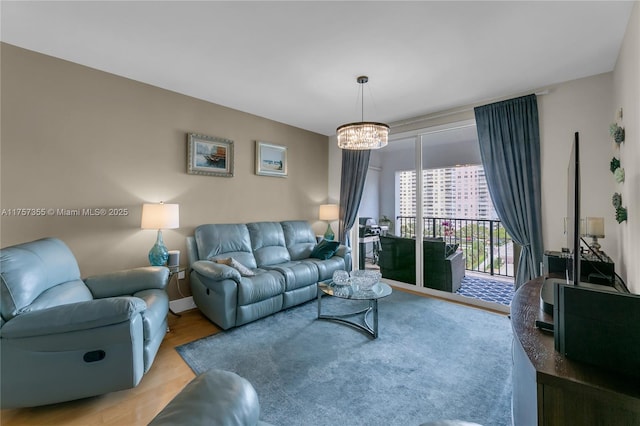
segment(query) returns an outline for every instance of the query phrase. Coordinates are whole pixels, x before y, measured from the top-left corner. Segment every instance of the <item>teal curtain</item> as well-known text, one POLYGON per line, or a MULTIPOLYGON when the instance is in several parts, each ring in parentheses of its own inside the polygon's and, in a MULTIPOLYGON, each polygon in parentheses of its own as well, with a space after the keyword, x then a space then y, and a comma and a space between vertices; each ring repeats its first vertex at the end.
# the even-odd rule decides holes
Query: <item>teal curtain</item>
POLYGON ((342 149, 342 170, 341 174, 339 222, 339 237, 341 242, 347 246, 351 246, 348 235, 355 222, 359 208, 362 196, 370 158, 370 150, 352 150, 342 149))
POLYGON ((543 259, 544 251, 542 233, 541 206, 541 175, 538 109, 536 95, 526 96, 475 108, 476 123, 482 161, 489 190, 498 215, 506 230, 515 242, 522 246, 515 282, 516 289, 527 281, 539 275, 539 266, 543 259))

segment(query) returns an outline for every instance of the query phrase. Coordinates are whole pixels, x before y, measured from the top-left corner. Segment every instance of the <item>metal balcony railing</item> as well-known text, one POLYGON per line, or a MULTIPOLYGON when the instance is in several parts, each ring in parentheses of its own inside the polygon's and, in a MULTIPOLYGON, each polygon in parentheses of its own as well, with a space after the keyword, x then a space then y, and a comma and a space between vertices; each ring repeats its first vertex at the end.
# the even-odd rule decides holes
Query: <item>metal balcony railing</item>
MULTIPOLYGON (((423 232, 425 237, 441 237, 449 244, 458 244, 458 249, 463 251, 465 255, 466 270, 510 277, 514 276, 513 242, 499 220, 433 217, 423 217, 423 232)), ((398 216, 394 227, 398 236, 409 238, 415 238, 416 216, 398 216)))

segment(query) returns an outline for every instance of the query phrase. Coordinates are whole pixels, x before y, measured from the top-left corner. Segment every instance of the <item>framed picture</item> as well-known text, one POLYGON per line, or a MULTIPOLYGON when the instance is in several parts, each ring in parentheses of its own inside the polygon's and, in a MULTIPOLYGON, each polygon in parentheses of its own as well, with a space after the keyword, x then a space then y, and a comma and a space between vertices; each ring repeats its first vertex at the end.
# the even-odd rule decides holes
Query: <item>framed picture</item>
POLYGON ((226 139, 190 133, 188 136, 188 156, 187 173, 191 174, 215 176, 229 177, 233 177, 234 171, 233 141, 226 139))
POLYGON ((259 175, 281 177, 286 177, 288 173, 287 170, 287 147, 259 141, 256 141, 256 174, 259 175))

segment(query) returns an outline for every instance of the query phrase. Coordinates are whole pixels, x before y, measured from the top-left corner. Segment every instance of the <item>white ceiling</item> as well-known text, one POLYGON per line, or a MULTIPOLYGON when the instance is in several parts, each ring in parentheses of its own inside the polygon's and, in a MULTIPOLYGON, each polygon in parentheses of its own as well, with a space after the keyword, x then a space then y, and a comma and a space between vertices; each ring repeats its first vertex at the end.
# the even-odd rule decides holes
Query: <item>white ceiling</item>
POLYGON ((364 119, 391 123, 444 110, 535 90, 557 83, 613 70, 634 1, 503 1, 325 2, 302 1, 288 2, 138 1, 13 2, 1 1, 1 40, 12 44, 329 136, 341 123, 361 120, 360 94, 356 76, 365 74, 371 78, 364 91, 364 119))

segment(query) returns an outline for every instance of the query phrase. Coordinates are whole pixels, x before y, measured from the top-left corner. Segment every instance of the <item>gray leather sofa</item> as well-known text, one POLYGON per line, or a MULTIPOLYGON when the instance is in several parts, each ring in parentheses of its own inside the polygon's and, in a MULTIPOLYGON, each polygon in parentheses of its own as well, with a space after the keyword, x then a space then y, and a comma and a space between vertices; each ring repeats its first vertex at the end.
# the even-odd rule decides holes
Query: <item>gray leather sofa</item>
POLYGON ((345 246, 340 246, 335 254, 327 259, 319 259, 310 257, 317 243, 315 235, 309 223, 305 221, 285 221, 281 222, 260 222, 245 224, 207 224, 196 227, 193 237, 188 237, 187 244, 191 272, 190 277, 191 288, 195 304, 210 320, 222 328, 227 329, 247 323, 310 300, 317 296, 317 282, 331 278, 335 270, 351 270, 351 250, 345 246), (242 276, 238 270, 230 266, 216 262, 230 257, 251 270, 254 276, 242 276))
POLYGON ((260 410, 258 396, 254 388, 247 380, 232 372, 214 369, 203 373, 194 379, 152 420, 149 426, 180 426, 184 425, 197 426, 269 426, 269 424, 259 420, 260 410))
POLYGON ((28 407, 67 401, 135 387, 150 368, 166 332, 168 307, 168 299, 165 289, 168 277, 168 269, 163 267, 145 267, 82 279, 76 259, 68 247, 59 239, 48 238, 0 249, 0 298, 1 408, 28 407))

